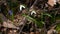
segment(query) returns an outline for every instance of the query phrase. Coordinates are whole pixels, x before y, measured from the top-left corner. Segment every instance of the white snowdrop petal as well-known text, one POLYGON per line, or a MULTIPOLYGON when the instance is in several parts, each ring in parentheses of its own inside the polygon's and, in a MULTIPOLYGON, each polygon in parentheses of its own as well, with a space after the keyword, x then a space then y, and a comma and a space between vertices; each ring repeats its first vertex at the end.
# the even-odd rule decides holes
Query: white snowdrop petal
POLYGON ((35 10, 34 12, 33 10, 31 13, 32 16, 33 13, 36 14, 35 10))
POLYGON ((21 12, 23 7, 24 8, 26 7, 24 5, 20 5, 20 10, 21 12))

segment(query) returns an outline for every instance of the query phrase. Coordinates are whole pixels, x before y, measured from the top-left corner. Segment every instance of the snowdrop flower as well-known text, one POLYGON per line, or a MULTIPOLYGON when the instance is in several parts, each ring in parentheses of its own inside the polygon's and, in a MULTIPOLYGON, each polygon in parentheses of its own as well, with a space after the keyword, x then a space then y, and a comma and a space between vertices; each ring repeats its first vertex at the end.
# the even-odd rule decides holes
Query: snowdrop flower
POLYGON ((33 10, 31 13, 31 15, 32 15, 37 13, 33 10))
POLYGON ((24 5, 20 5, 20 10, 21 12, 23 7, 24 8, 26 7, 24 5))

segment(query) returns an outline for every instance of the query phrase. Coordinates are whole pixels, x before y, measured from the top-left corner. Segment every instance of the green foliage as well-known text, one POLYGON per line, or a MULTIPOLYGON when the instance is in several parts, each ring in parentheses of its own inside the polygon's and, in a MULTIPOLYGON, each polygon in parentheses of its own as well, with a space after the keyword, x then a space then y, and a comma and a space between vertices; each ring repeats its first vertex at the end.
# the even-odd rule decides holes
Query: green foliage
POLYGON ((16 9, 17 9, 18 4, 17 0, 15 2, 12 0, 8 0, 8 5, 9 9, 11 9, 13 14, 11 15, 10 16, 6 10, 7 13, 6 14, 9 19, 13 21, 14 20, 14 16, 17 11, 16 9), (12 3, 12 1, 13 1, 13 2, 12 3))
POLYGON ((60 24, 57 24, 56 30, 59 31, 60 31, 60 24))
POLYGON ((11 18, 12 22, 14 19, 14 14, 12 14, 10 18, 11 18))
POLYGON ((43 23, 45 22, 41 21, 38 21, 35 19, 27 15, 21 15, 25 17, 26 17, 26 18, 34 23, 36 23, 38 27, 42 28, 43 27, 43 23))
POLYGON ((60 20, 60 14, 59 13, 56 17, 56 20, 60 20))
POLYGON ((41 18, 40 16, 41 20, 39 18, 38 20, 27 15, 23 14, 23 16, 27 18, 29 20, 36 24, 37 24, 38 27, 42 28, 44 26, 45 22, 44 23, 45 19, 44 21, 44 16, 47 16, 52 18, 52 16, 50 14, 46 13, 41 13, 41 18))
POLYGON ((2 34, 2 32, 0 32, 0 34, 2 34))
POLYGON ((2 16, 0 14, 0 23, 3 23, 2 16))
POLYGON ((3 23, 3 21, 0 17, 0 23, 3 23))
MULTIPOLYGON (((58 24, 57 25, 56 30, 59 31, 60 31, 60 23, 58 24)), ((60 15, 57 15, 56 18, 56 20, 60 20, 60 15)))
POLYGON ((50 14, 46 13, 42 14, 49 17, 52 17, 50 14))
POLYGON ((18 4, 17 0, 15 1, 17 2, 13 2, 10 0, 8 2, 8 6, 11 8, 17 7, 18 5, 18 4))

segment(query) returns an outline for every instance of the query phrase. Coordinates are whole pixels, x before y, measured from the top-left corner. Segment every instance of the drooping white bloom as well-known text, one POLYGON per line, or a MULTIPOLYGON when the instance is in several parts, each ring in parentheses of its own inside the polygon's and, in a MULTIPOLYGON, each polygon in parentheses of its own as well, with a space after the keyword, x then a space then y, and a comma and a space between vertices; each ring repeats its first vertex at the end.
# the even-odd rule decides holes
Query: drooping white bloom
POLYGON ((33 10, 31 13, 32 14, 30 15, 35 14, 37 13, 33 10))
POLYGON ((26 7, 24 5, 20 5, 20 10, 21 12, 23 7, 24 8, 26 7))

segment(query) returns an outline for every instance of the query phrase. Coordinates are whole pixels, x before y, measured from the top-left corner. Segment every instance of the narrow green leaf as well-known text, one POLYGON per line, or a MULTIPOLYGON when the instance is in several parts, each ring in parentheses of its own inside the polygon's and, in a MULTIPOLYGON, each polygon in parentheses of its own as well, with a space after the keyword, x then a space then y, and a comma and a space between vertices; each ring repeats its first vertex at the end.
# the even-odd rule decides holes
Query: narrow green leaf
POLYGON ((35 19, 27 15, 22 15, 25 17, 29 20, 33 21, 36 25, 37 24, 38 27, 42 27, 44 23, 43 21, 38 21, 35 19))

